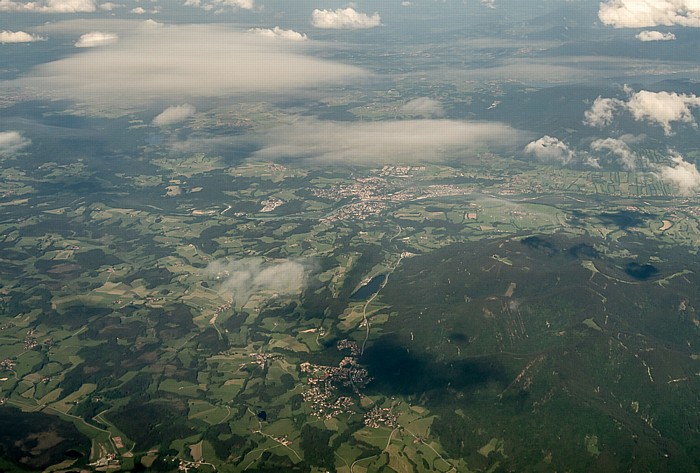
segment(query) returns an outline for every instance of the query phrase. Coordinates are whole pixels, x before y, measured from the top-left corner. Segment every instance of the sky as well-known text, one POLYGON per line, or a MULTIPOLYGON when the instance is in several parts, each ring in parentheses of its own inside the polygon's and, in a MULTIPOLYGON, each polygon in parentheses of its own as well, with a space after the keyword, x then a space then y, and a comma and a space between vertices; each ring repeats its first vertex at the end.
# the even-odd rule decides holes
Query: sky
MULTIPOLYGON (((198 151, 221 154, 228 149, 249 149, 247 158, 321 165, 471 161, 476 154, 488 150, 553 166, 637 170, 650 167, 634 151, 640 147, 664 149, 668 162, 650 170, 673 184, 681 195, 694 195, 700 187, 695 158, 700 100, 698 46, 700 39, 700 4, 695 0, 394 0, 390 1, 234 0, 0 0, 0 156, 6 159, 38 152, 49 128, 42 115, 26 112, 39 102, 61 115, 93 119, 140 119, 160 137, 164 150, 175 155, 198 151), (243 103, 265 103, 278 119, 236 137, 221 131, 207 134, 189 127, 194 122, 224 108, 241 111, 243 103), (348 115, 350 107, 376 107, 379 102, 392 110, 380 120, 364 121, 348 115)), ((50 124, 59 132, 63 124, 55 118, 50 124)))

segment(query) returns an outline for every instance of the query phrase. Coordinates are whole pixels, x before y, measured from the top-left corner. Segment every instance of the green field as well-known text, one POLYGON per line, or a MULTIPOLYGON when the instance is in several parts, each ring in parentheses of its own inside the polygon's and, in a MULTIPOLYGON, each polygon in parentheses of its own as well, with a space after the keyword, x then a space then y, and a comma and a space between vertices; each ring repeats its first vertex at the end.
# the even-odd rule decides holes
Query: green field
POLYGON ((622 468, 631 462, 656 471, 691 471, 694 460, 692 425, 700 419, 693 394, 698 387, 696 288, 699 225, 697 201, 672 199, 673 190, 643 173, 580 171, 520 163, 509 172, 499 167, 508 157, 494 159, 494 168, 432 166, 407 176, 380 175, 380 170, 306 169, 255 162, 227 168, 215 157, 196 155, 188 158, 155 160, 159 175, 149 180, 123 171, 133 196, 127 200, 94 193, 75 206, 66 205, 69 195, 34 192, 32 179, 24 175, 27 203, 15 203, 16 222, 2 224, 5 265, 0 273, 2 326, 0 398, 28 414, 40 412, 69 423, 92 446, 74 465, 108 465, 127 470, 139 464, 165 469, 181 461, 209 463, 221 471, 278 469, 358 471, 511 471, 525 459, 542 470, 622 468), (387 276, 377 293, 358 301, 350 296, 378 274, 387 276), (379 210, 357 206, 359 192, 373 192, 379 210), (285 203, 268 212, 260 203, 277 201, 285 203), (32 213, 26 205, 44 205, 44 213, 32 213), (223 171, 232 178, 225 185, 218 177, 223 171), (181 192, 166 194, 166 186, 178 186, 181 192), (661 395, 673 409, 654 402, 661 395), (574 429, 559 430, 563 418, 574 429))

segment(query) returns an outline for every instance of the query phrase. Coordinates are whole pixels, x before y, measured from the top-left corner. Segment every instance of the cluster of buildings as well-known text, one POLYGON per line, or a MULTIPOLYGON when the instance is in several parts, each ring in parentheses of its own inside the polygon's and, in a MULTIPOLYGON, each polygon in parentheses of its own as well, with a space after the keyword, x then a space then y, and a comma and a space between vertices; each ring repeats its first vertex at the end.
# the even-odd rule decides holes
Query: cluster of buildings
POLYGON ((312 414, 320 418, 330 419, 348 411, 354 402, 350 396, 338 396, 337 393, 340 387, 352 389, 357 395, 361 396, 360 389, 364 388, 371 380, 366 369, 360 366, 357 361, 359 349, 355 341, 343 340, 337 343, 339 350, 350 349, 350 356, 344 356, 337 367, 331 366, 317 365, 307 362, 300 364, 301 371, 308 374, 307 388, 302 395, 305 401, 311 406, 312 414))
POLYGON ((24 350, 31 350, 38 346, 39 344, 35 338, 30 336, 28 336, 24 341, 24 350))
POLYGON ((254 359, 254 363, 263 368, 264 368, 266 364, 270 361, 281 358, 281 356, 276 354, 264 353, 252 353, 248 355, 254 359))
POLYGON ((106 467, 116 468, 120 466, 121 464, 115 453, 101 452, 104 454, 94 462, 87 465, 96 468, 96 469, 101 468, 108 468, 106 467))
POLYGON ((398 415, 390 408, 385 408, 375 407, 365 414, 364 423, 366 426, 377 429, 383 427, 394 428, 398 426, 398 415))
POLYGON ((262 208, 259 212, 271 212, 277 208, 285 203, 285 202, 277 198, 271 197, 261 202, 262 208))
POLYGON ((182 459, 179 459, 178 470, 179 471, 186 473, 191 470, 196 471, 204 465, 209 466, 212 470, 216 471, 216 466, 208 462, 202 460, 194 461, 190 461, 182 459))
POLYGON ((327 385, 310 386, 303 394, 304 401, 308 403, 311 407, 312 414, 322 419, 329 419, 334 418, 343 413, 347 412, 354 403, 350 397, 346 396, 337 397, 334 401, 330 390, 327 385))
POLYGON ((414 197, 416 193, 394 188, 385 179, 377 177, 357 178, 355 183, 326 188, 316 188, 311 190, 314 196, 335 201, 340 201, 346 199, 351 199, 356 201, 344 206, 323 220, 327 221, 358 220, 364 220, 371 216, 378 214, 389 207, 389 202, 409 200, 414 197))
POLYGON ((354 183, 324 188, 315 188, 311 189, 312 194, 317 197, 337 201, 350 198, 364 201, 369 200, 381 200, 393 190, 389 185, 385 179, 376 177, 367 177, 365 178, 357 178, 354 183))
POLYGON ((449 184, 438 184, 425 187, 421 195, 416 197, 416 199, 423 199, 448 196, 467 195, 471 194, 476 190, 472 187, 466 187, 449 184))
POLYGON ((387 177, 406 177, 410 176, 414 172, 424 172, 427 168, 424 166, 414 166, 396 165, 398 166, 390 165, 384 165, 379 174, 380 176, 387 177))
POLYGON ((337 342, 337 348, 340 352, 345 349, 349 349, 351 356, 356 357, 360 355, 360 350, 358 344, 354 341, 349 340, 345 339, 337 342))
POLYGON ((219 314, 225 311, 227 311, 232 308, 233 303, 231 302, 227 302, 215 308, 214 313, 218 315, 219 314))
POLYGON ((353 220, 360 221, 365 220, 369 217, 380 214, 382 211, 386 210, 389 206, 386 202, 378 201, 363 201, 347 205, 338 210, 337 212, 321 220, 329 222, 353 220))
MULTIPOLYGON (((350 204, 345 205, 323 220, 327 221, 354 220, 364 220, 371 216, 376 215, 387 209, 391 204, 416 200, 457 195, 467 195, 474 192, 474 188, 448 184, 437 184, 419 188, 406 187, 392 184, 382 177, 374 177, 356 178, 355 183, 325 188, 316 188, 311 191, 314 196, 335 201, 354 200, 350 204)), ((385 166, 380 172, 380 176, 409 176, 409 172, 416 170, 424 170, 424 167, 399 166, 385 166)))
POLYGON ((293 442, 289 440, 287 435, 282 435, 284 436, 273 437, 273 440, 278 443, 286 447, 290 446, 293 442))

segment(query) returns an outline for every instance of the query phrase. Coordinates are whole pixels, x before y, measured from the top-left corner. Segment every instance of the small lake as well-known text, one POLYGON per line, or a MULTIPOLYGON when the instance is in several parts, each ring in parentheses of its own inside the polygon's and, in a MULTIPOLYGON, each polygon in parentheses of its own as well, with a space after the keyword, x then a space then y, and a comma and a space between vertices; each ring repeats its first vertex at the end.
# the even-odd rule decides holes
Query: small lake
POLYGON ((377 292, 378 292, 386 280, 386 275, 383 274, 376 276, 350 296, 350 300, 362 300, 367 299, 377 292))

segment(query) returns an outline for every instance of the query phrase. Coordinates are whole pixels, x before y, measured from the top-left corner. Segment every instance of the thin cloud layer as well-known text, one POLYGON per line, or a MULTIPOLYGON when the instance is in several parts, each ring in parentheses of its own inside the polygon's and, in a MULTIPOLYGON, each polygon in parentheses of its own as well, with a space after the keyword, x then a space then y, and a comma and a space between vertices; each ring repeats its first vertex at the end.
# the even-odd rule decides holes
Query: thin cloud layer
POLYGON ((21 133, 17 131, 4 131, 0 133, 0 156, 5 157, 11 156, 15 154, 31 144, 30 140, 23 137, 21 133))
POLYGON ((566 164, 572 161, 574 157, 574 153, 566 143, 557 138, 546 135, 541 138, 527 144, 524 149, 524 153, 534 157, 539 161, 547 163, 557 163, 566 164))
POLYGON ((672 135, 672 126, 674 122, 686 123, 697 126, 691 108, 700 107, 700 98, 692 94, 680 94, 673 92, 652 92, 643 90, 635 93, 626 88, 630 95, 627 101, 611 98, 597 98, 591 108, 585 112, 584 124, 596 127, 603 127, 611 124, 616 113, 623 111, 628 111, 636 121, 643 121, 653 123, 662 127, 666 135, 672 135))
POLYGON ((35 67, 25 76, 9 84, 30 89, 53 98, 69 99, 102 107, 137 108, 160 101, 191 100, 202 97, 220 97, 253 92, 276 94, 334 83, 342 83, 365 76, 366 70, 308 56, 302 42, 274 41, 263 41, 255 35, 219 25, 180 25, 166 26, 152 21, 138 22, 138 27, 127 30, 123 22, 115 24, 122 29, 119 42, 107 48, 89 49, 81 53, 35 67))
POLYGON ((186 0, 184 4, 186 6, 198 7, 208 11, 216 9, 218 11, 222 11, 228 8, 235 8, 247 10, 252 10, 255 5, 253 0, 211 0, 207 1, 197 0, 186 0))
POLYGON ((618 28, 636 28, 677 25, 691 27, 700 27, 700 3, 696 0, 608 0, 600 4, 598 15, 600 19, 604 24, 618 28))
POLYGON ((525 133, 498 122, 472 122, 448 120, 416 120, 365 122, 337 122, 312 119, 301 119, 291 124, 275 127, 257 136, 262 148, 253 155, 257 158, 272 161, 294 159, 309 161, 318 164, 346 164, 373 165, 391 163, 415 163, 438 162, 450 159, 465 159, 470 152, 486 147, 499 148, 513 148, 525 141, 525 133))
POLYGON ((15 32, 4 30, 0 32, 0 44, 22 43, 33 42, 43 40, 43 38, 38 36, 27 33, 23 31, 17 31, 15 32))
POLYGON ((427 118, 432 117, 442 117, 445 113, 441 103, 436 100, 425 97, 419 97, 406 103, 399 109, 402 114, 418 117, 423 117, 427 118))
POLYGON ((111 33, 107 33, 96 31, 92 32, 81 35, 79 39, 75 42, 75 47, 82 48, 88 48, 95 47, 104 46, 116 43, 118 40, 118 35, 111 33))
POLYGON ((154 27, 163 25, 151 19, 145 20, 121 18, 102 19, 91 16, 86 16, 82 18, 71 18, 54 22, 49 21, 29 29, 30 32, 43 35, 49 35, 53 38, 59 37, 74 38, 80 32, 87 32, 100 31, 116 34, 119 38, 133 36, 137 30, 150 26, 154 27))
POLYGON ((209 264, 205 271, 208 277, 221 281, 219 291, 226 299, 230 300, 237 306, 244 306, 251 296, 258 294, 283 295, 291 295, 300 294, 306 285, 308 277, 313 269, 313 262, 308 260, 288 260, 266 261, 261 258, 249 258, 231 262, 223 261, 216 261, 209 264))
POLYGON ((665 181, 670 183, 677 188, 680 194, 687 196, 693 195, 700 191, 700 173, 695 165, 684 160, 683 156, 672 151, 672 166, 661 166, 658 171, 660 178, 665 181))
POLYGON ((48 0, 28 1, 0 0, 0 11, 9 12, 25 12, 48 13, 86 13, 95 12, 97 8, 96 4, 94 0, 48 0))
POLYGON ((181 122, 192 116, 196 111, 195 107, 189 104, 182 104, 184 105, 172 106, 167 108, 153 119, 152 123, 157 126, 164 127, 181 122))
POLYGON ((676 40, 676 36, 672 33, 664 33, 657 31, 642 31, 635 36, 635 38, 643 42, 666 41, 671 41, 676 40))
POLYGON ((317 9, 312 12, 312 25, 317 28, 326 29, 366 29, 376 27, 381 25, 381 19, 379 14, 375 12, 374 14, 370 15, 364 13, 358 12, 352 8, 344 8, 346 9, 326 10, 321 10, 317 9))
POLYGON ((194 153, 199 153, 214 154, 224 152, 229 149, 232 149, 241 144, 241 138, 234 136, 218 136, 214 137, 208 136, 190 136, 184 140, 180 140, 175 137, 171 137, 166 144, 170 152, 174 155, 184 155, 194 153))
POLYGON ((598 152, 606 152, 610 154, 628 171, 634 171, 637 166, 637 155, 632 151, 627 142, 622 139, 610 138, 598 139, 592 142, 590 145, 591 150, 598 152))
POLYGON ((279 27, 275 27, 271 29, 258 28, 250 29, 249 32, 266 37, 270 38, 287 40, 292 41, 306 41, 309 39, 305 34, 299 33, 293 30, 284 30, 279 27))

